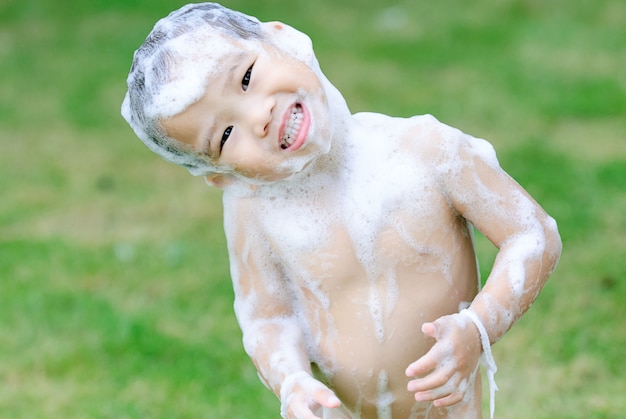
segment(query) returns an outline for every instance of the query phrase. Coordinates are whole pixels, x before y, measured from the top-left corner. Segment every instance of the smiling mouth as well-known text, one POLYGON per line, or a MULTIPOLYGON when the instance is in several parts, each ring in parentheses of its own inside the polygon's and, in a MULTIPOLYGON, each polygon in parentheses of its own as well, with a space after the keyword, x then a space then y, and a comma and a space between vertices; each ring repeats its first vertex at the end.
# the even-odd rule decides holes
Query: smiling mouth
POLYGON ((304 113, 301 105, 297 104, 291 109, 288 121, 285 128, 283 135, 281 139, 280 146, 283 150, 287 149, 293 145, 298 135, 302 126, 302 122, 304 118, 304 113))

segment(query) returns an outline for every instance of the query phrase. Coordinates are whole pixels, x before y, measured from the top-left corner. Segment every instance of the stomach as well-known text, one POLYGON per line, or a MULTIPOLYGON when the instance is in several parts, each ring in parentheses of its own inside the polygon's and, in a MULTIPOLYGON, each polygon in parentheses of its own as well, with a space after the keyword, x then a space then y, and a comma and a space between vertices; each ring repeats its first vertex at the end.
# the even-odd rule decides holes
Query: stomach
POLYGON ((392 291, 384 279, 374 284, 366 283, 359 286, 356 280, 351 281, 351 286, 341 286, 329 295, 330 304, 326 308, 310 304, 306 312, 310 357, 318 377, 332 388, 345 405, 353 411, 361 412, 362 418, 372 417, 376 418, 380 409, 390 409, 396 412, 393 417, 409 418, 409 412, 417 406, 413 396, 406 388, 409 379, 405 374, 406 368, 429 350, 436 341, 420 332, 422 324, 433 321, 442 316, 458 312, 460 306, 471 301, 477 292, 477 276, 465 273, 457 283, 451 283, 437 273, 410 277, 403 275, 396 279, 398 288, 392 291))
POLYGON ((414 397, 406 388, 409 378, 405 376, 405 369, 429 350, 435 342, 421 332, 422 325, 446 315, 458 312, 473 300, 478 290, 478 274, 472 240, 465 222, 451 217, 447 228, 438 230, 427 227, 429 223, 418 223, 416 228, 389 226, 377 232, 371 254, 360 250, 349 231, 339 226, 334 230, 325 246, 313 252, 304 251, 294 258, 285 258, 285 274, 292 279, 296 307, 307 342, 310 359, 320 379, 333 388, 345 405, 354 411, 362 412, 361 418, 393 417, 408 418, 410 410, 416 408, 414 397), (382 409, 393 409, 393 416, 375 414, 382 409))

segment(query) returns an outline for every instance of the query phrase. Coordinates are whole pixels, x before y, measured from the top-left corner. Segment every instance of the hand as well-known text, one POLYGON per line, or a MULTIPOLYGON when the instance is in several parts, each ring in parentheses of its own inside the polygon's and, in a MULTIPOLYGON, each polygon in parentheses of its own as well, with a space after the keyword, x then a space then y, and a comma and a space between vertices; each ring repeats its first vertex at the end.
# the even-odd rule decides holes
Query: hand
POLYGON ((471 320, 458 314, 441 317, 432 323, 425 323, 422 327, 422 332, 436 341, 432 348, 417 361, 408 366, 405 373, 409 377, 418 377, 407 384, 408 391, 414 392, 416 401, 432 401, 436 407, 446 407, 460 402, 465 396, 468 389, 475 378, 481 353, 481 344, 479 332, 471 320))
POLYGON ((281 388, 281 416, 286 419, 322 419, 313 412, 321 407, 332 408, 336 408, 340 406, 341 402, 331 390, 322 383, 314 378, 308 373, 301 371, 288 376, 284 381, 281 388))

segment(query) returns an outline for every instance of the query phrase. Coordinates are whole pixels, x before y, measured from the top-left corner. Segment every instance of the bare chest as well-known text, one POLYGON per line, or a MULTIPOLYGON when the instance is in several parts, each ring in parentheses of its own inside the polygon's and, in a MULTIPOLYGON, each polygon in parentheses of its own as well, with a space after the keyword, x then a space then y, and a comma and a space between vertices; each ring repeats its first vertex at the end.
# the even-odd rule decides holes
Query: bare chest
POLYGON ((266 202, 267 208, 259 219, 268 240, 291 277, 307 276, 324 277, 334 276, 338 279, 354 276, 356 266, 369 276, 379 276, 389 269, 407 266, 422 269, 433 266, 447 251, 450 246, 450 241, 465 226, 460 226, 456 216, 431 178, 414 173, 387 173, 385 177, 371 176, 344 184, 328 185, 320 190, 300 193, 266 202))

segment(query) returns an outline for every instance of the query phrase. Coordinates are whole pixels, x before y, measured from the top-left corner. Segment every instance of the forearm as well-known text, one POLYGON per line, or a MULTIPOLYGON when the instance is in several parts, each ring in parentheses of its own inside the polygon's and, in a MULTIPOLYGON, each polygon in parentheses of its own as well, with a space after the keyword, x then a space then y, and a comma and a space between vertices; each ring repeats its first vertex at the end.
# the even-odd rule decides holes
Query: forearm
POLYGON ((249 321, 246 327, 242 326, 244 347, 246 351, 253 361, 264 384, 280 398, 281 387, 286 378, 300 372, 311 373, 310 362, 304 338, 296 318, 292 317, 281 317, 270 319, 261 319, 249 321))
POLYGON ((471 304, 470 309, 478 316, 489 336, 491 343, 498 341, 528 309, 536 299, 556 265, 561 251, 561 241, 554 220, 546 216, 538 229, 513 236, 501 246, 485 286, 479 293, 471 304))

